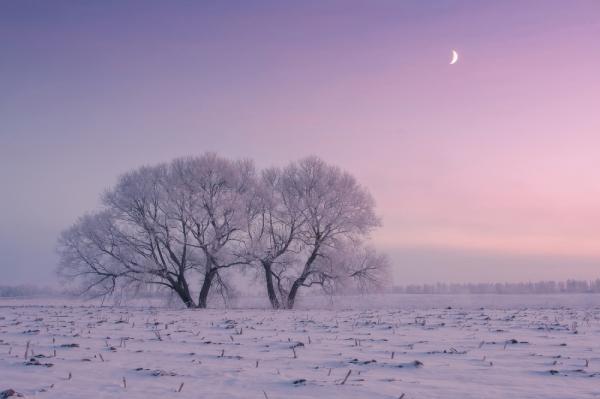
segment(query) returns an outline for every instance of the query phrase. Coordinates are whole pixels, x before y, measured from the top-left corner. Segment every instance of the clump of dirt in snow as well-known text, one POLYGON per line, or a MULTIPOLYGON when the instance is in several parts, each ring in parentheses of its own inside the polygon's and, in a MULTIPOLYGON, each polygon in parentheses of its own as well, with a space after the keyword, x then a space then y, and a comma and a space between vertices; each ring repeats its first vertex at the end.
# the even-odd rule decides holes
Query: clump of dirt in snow
POLYGON ((52 367, 53 365, 53 363, 41 363, 38 359, 34 358, 31 358, 29 361, 25 362, 25 365, 28 366, 39 366, 52 367))
POLYGON ((0 393, 0 399, 6 399, 12 397, 22 397, 24 396, 20 393, 19 393, 12 389, 8 389, 1 392, 0 393))

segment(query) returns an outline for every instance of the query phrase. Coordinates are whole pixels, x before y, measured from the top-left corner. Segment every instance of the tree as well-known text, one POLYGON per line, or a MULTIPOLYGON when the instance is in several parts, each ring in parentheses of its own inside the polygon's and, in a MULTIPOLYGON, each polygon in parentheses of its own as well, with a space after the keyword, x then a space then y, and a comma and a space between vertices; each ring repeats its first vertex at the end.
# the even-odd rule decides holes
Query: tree
POLYGON ((194 242, 192 246, 200 250, 203 257, 202 267, 203 281, 199 295, 198 306, 202 308, 206 307, 209 292, 215 278, 222 285, 222 281, 219 277, 219 271, 238 265, 246 264, 245 251, 245 243, 247 239, 249 222, 246 210, 255 180, 255 171, 253 163, 247 160, 235 162, 219 157, 214 154, 208 154, 202 157, 176 160, 173 164, 174 175, 173 180, 186 199, 187 214, 190 220, 189 229, 194 242))
POLYGON ((223 284, 218 274, 221 269, 244 263, 236 257, 237 240, 243 236, 243 228, 248 224, 239 217, 244 194, 253 177, 253 166, 251 162, 234 162, 220 158, 213 154, 206 154, 200 157, 177 159, 169 164, 142 168, 121 176, 116 186, 102 197, 102 208, 99 212, 83 216, 59 238, 60 275, 83 283, 83 291, 104 295, 113 293, 119 284, 126 286, 133 284, 158 284, 175 292, 187 307, 206 307, 209 291, 214 281, 223 284), (199 273, 203 279, 197 302, 192 292, 191 283, 199 273))
POLYGON ((349 245, 358 245, 380 223, 374 212, 374 202, 367 190, 360 186, 350 174, 326 163, 316 157, 310 157, 291 164, 281 171, 272 171, 262 180, 265 199, 259 221, 261 236, 267 238, 263 242, 260 261, 265 272, 268 294, 274 307, 283 306, 293 308, 299 290, 303 287, 319 286, 325 289, 335 281, 341 279, 345 269, 343 263, 334 260, 339 258, 337 254, 349 245), (275 294, 273 279, 277 283, 278 299, 275 294))
POLYGON ((200 260, 190 249, 189 221, 183 204, 179 202, 169 178, 170 167, 166 165, 144 167, 121 176, 115 188, 106 192, 102 199, 103 210, 82 217, 69 229, 62 233, 59 243, 59 252, 61 260, 60 272, 65 277, 77 279, 84 283, 84 292, 95 292, 102 295, 113 294, 119 283, 123 286, 134 284, 157 284, 173 290, 187 307, 195 307, 188 280, 188 274, 201 264, 200 260))
POLYGON ((278 309, 283 305, 277 294, 285 291, 282 285, 281 275, 295 260, 295 253, 300 236, 300 230, 303 224, 303 217, 299 200, 294 191, 290 174, 278 168, 271 168, 263 171, 254 188, 254 194, 247 207, 248 217, 250 221, 247 252, 248 261, 258 263, 264 272, 267 295, 273 308, 278 309))

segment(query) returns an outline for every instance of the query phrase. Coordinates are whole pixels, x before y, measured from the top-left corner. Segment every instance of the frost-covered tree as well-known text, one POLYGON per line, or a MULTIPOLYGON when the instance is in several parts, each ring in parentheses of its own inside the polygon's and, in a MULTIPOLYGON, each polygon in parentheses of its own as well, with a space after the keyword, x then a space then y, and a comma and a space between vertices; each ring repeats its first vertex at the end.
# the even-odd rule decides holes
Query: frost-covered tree
POLYGON ((299 199, 294 190, 290 174, 278 168, 271 168, 263 171, 254 188, 254 194, 248 205, 247 209, 251 223, 248 230, 247 255, 249 262, 257 263, 264 273, 266 287, 269 300, 275 310, 285 305, 285 298, 279 297, 285 290, 281 276, 297 259, 297 250, 300 238, 300 233, 304 220, 299 199))
POLYGON ((81 217, 71 228, 63 232, 59 240, 60 274, 67 279, 83 284, 83 291, 103 295, 113 293, 116 288, 140 284, 156 284, 166 287, 176 293, 187 307, 206 307, 210 289, 214 282, 223 283, 219 276, 219 270, 243 263, 243 259, 236 257, 247 222, 243 218, 244 196, 253 178, 254 169, 251 162, 232 162, 210 153, 199 157, 178 159, 168 164, 142 168, 121 176, 116 186, 103 195, 101 211, 81 217), (194 283, 199 280, 203 281, 196 299, 193 293, 194 283))
POLYGON ((191 246, 199 250, 202 258, 201 270, 203 275, 203 280, 199 295, 198 307, 206 308, 209 291, 215 279, 222 284, 219 274, 221 270, 246 263, 245 250, 248 234, 249 214, 246 210, 251 197, 255 179, 255 171, 253 163, 249 160, 234 162, 212 154, 201 157, 176 160, 173 164, 173 181, 186 199, 186 213, 189 218, 189 230, 193 242, 191 246))
POLYGON ((121 176, 114 188, 106 192, 102 199, 102 210, 83 216, 70 228, 63 232, 59 240, 60 274, 71 281, 83 284, 83 291, 103 295, 115 293, 115 288, 140 284, 156 284, 168 287, 177 293, 186 306, 194 308, 195 302, 191 295, 188 278, 190 271, 199 266, 201 262, 190 249, 190 235, 188 231, 188 217, 174 196, 169 177, 170 168, 167 164, 151 167, 144 167, 121 176))
MULTIPOLYGON (((349 276, 340 255, 349 245, 358 246, 380 222, 374 212, 374 201, 366 189, 359 185, 352 175, 326 163, 316 157, 309 157, 280 170, 269 171, 263 178, 261 186, 264 198, 258 231, 263 239, 258 247, 261 251, 260 261, 265 273, 268 295, 274 307, 282 306, 293 308, 299 290, 303 287, 319 286, 325 289, 336 281, 349 276)), ((356 279, 376 274, 354 273, 356 279)))

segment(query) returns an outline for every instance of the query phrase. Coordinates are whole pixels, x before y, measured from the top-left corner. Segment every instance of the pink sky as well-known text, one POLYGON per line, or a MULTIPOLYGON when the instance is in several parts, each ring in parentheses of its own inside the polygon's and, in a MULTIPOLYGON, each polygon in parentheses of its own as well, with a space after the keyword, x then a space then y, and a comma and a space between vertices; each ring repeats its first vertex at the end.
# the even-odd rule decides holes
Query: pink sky
POLYGON ((55 235, 82 213, 94 207, 99 193, 115 181, 117 175, 136 166, 209 150, 228 156, 254 158, 261 167, 316 154, 351 171, 372 191, 385 225, 374 236, 375 244, 392 255, 397 283, 412 282, 590 278, 600 277, 600 3, 596 1, 416 2, 321 2, 298 4, 269 2, 251 4, 139 2, 85 4, 76 2, 30 3, 26 1, 0 4, 0 120, 0 178, 7 189, 0 199, 0 279, 51 280, 55 235), (457 65, 449 65, 452 48, 461 54, 457 65))

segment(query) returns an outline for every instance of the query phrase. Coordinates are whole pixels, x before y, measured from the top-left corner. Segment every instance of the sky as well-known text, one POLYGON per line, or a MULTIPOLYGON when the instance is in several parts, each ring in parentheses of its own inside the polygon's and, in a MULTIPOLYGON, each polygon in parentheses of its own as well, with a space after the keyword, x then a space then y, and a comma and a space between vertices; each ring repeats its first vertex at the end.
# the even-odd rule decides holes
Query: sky
POLYGON ((0 283, 54 284, 56 236, 82 214, 97 207, 99 195, 122 173, 142 165, 210 151, 232 158, 253 158, 260 168, 284 163, 314 154, 351 172, 373 194, 384 225, 374 233, 373 243, 392 258, 395 284, 600 278, 600 2, 596 1, 264 1, 11 1, 0 1, 0 283), (460 54, 458 63, 449 65, 453 48, 460 54))

